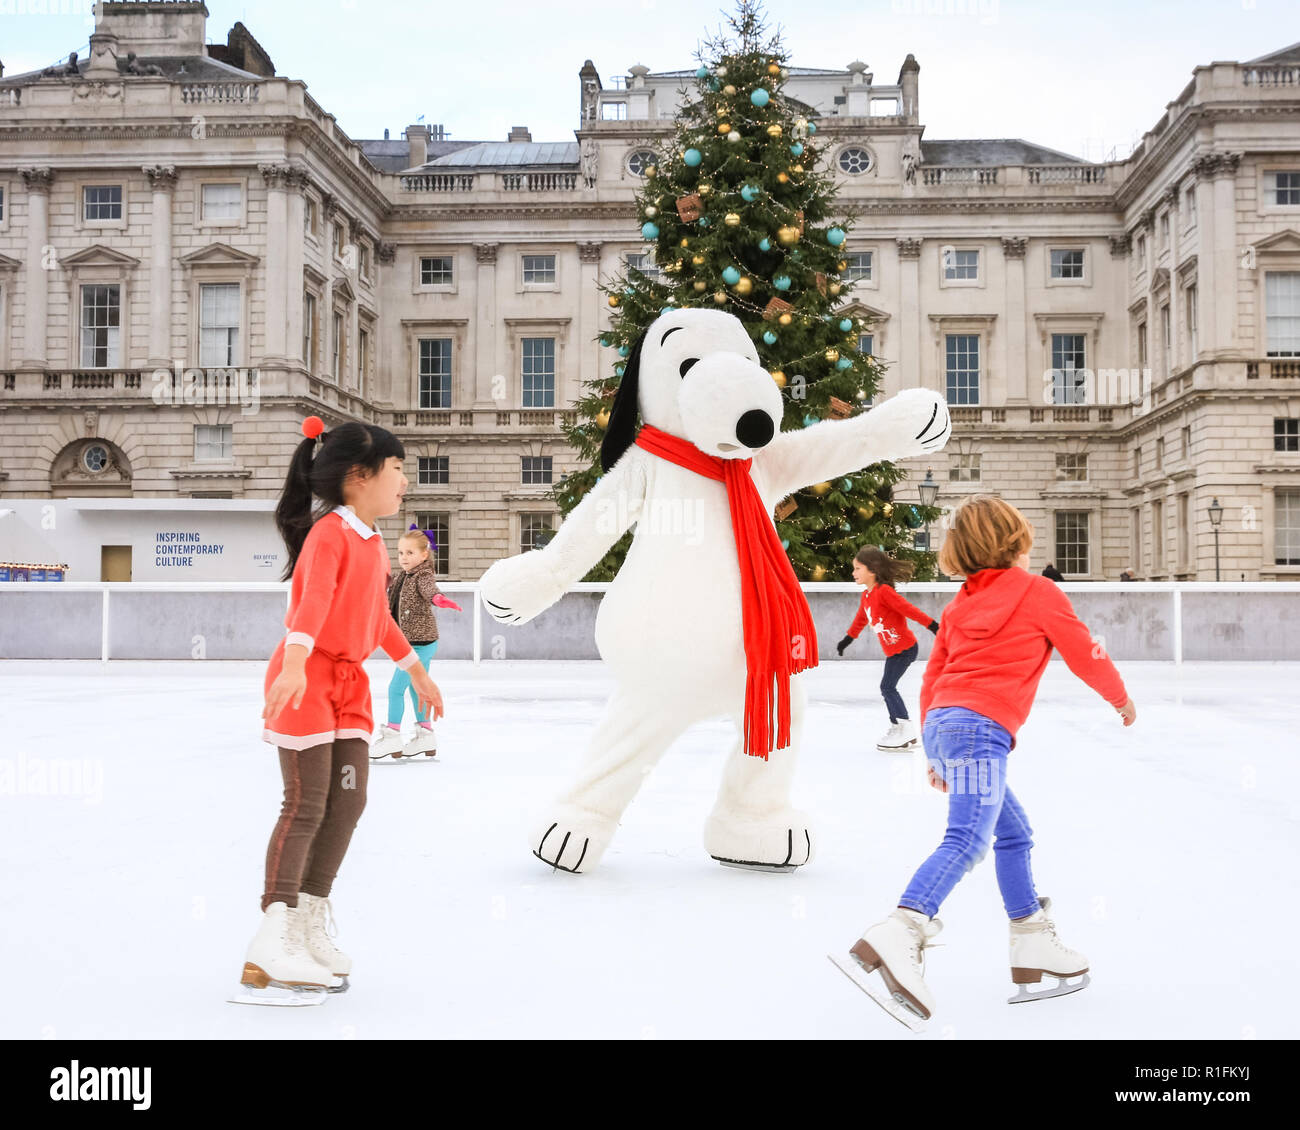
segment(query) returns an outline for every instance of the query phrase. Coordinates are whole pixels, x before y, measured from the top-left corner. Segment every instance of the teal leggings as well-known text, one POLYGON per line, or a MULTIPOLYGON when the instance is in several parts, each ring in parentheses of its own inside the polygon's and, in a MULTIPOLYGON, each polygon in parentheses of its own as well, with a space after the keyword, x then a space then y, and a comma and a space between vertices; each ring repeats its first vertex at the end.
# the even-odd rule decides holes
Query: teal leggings
MULTIPOLYGON (((420 710, 418 696, 413 687, 409 674, 399 667, 395 672, 388 689, 388 723, 400 725, 404 715, 404 698, 409 694, 418 722, 428 721, 428 714, 420 710)), ((428 644, 414 647, 421 666, 427 671, 438 646, 438 641, 428 644)))

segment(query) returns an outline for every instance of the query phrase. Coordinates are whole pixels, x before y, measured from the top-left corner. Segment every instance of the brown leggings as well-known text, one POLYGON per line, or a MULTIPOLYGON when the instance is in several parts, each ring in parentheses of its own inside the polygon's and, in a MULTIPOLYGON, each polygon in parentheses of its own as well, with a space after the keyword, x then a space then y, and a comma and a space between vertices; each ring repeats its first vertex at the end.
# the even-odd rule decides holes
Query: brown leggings
POLYGON ((296 908, 300 891, 319 897, 327 897, 365 805, 369 762, 368 741, 352 737, 298 751, 278 748, 285 791, 282 809, 267 850, 265 891, 261 901, 263 911, 277 900, 296 908))

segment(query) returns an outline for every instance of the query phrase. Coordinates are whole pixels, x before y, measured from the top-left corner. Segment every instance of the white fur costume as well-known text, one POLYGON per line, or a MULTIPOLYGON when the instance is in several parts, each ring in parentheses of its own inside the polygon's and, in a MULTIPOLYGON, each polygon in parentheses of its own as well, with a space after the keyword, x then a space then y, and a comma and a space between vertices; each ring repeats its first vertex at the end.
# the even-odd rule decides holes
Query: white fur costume
POLYGON ((603 449, 606 472, 545 547, 496 562, 480 579, 488 611, 503 624, 525 623, 552 605, 595 564, 634 522, 638 527, 625 561, 601 603, 594 632, 598 648, 618 686, 593 736, 578 776, 539 822, 531 841, 534 853, 550 865, 573 872, 591 871, 604 853, 625 808, 663 752, 692 723, 725 714, 734 720, 738 732, 704 836, 704 848, 718 860, 781 867, 805 864, 813 855, 813 833, 806 816, 791 807, 788 795, 800 740, 805 699, 797 674, 791 681, 791 744, 762 760, 741 751, 746 675, 739 565, 725 486, 633 445, 636 407, 644 421, 721 458, 752 458, 751 474, 769 517, 776 504, 795 489, 855 472, 871 464, 938 450, 951 433, 944 399, 929 390, 911 389, 864 414, 781 433, 782 397, 739 319, 718 310, 688 309, 665 313, 650 326, 629 357, 603 449))

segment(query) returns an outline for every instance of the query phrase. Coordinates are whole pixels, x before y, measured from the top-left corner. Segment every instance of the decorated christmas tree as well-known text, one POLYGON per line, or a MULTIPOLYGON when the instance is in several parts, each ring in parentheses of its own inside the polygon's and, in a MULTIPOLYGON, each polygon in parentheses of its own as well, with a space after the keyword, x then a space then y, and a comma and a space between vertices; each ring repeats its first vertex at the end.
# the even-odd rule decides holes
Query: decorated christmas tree
MULTIPOLYGON (((739 0, 729 30, 701 44, 693 90, 686 91, 671 140, 661 140, 658 163, 648 168, 636 203, 641 235, 653 248, 655 270, 629 268, 603 285, 613 322, 599 340, 609 352, 608 371, 586 383, 567 437, 588 465, 555 484, 554 497, 566 516, 600 477, 600 447, 626 359, 639 335, 662 313, 672 308, 709 307, 725 310, 742 320, 785 402, 783 431, 864 412, 877 390, 882 367, 858 346, 866 322, 843 309, 852 289, 842 252, 852 217, 837 213, 833 175, 824 167, 810 108, 783 94, 788 64, 778 33, 768 35, 758 0, 739 0)), ((803 581, 850 580, 853 556, 862 545, 877 545, 893 556, 914 561, 918 580, 933 576, 933 554, 912 549, 913 531, 940 516, 937 509, 892 501, 892 488, 907 472, 881 462, 843 479, 810 485, 784 500, 776 509, 777 529, 797 574, 803 581)), ((631 542, 629 531, 587 575, 589 581, 612 580, 631 542)))

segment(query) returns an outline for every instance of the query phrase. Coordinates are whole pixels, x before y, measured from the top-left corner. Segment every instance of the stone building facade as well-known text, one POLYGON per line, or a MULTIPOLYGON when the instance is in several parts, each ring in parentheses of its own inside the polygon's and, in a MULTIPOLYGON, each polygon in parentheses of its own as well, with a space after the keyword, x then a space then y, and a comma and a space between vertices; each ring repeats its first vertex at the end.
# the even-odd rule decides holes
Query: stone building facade
MULTIPOLYGON (((504 142, 450 140, 440 127, 409 126, 401 139, 352 140, 238 23, 224 45, 208 45, 202 2, 103 2, 88 58, 50 73, 0 77, 0 497, 274 498, 304 415, 371 421, 396 431, 408 448, 408 510, 391 528, 416 520, 438 531, 440 573, 472 581, 496 558, 530 545, 559 521, 549 484, 575 466, 560 429, 582 384, 612 362, 596 341, 609 313, 595 285, 647 250, 637 236, 633 198, 693 74, 636 67, 607 87, 589 60, 581 69, 575 140, 546 144, 518 126, 504 142)), ((926 141, 919 109, 919 65, 908 55, 894 84, 878 85, 863 62, 838 70, 791 68, 786 91, 815 111, 824 152, 859 220, 845 249, 856 284, 848 306, 874 321, 863 343, 887 364, 885 395, 919 384, 948 392, 956 427, 947 451, 914 466, 896 497, 915 498, 915 481, 932 469, 944 507, 975 490, 994 490, 1021 507, 1036 526, 1036 565, 1053 559, 1068 578, 1214 579, 1213 499, 1224 509, 1219 535, 1223 579, 1275 579, 1300 571, 1300 49, 1290 48, 1251 62, 1203 65, 1127 160, 1096 164, 1020 140, 926 141)))

